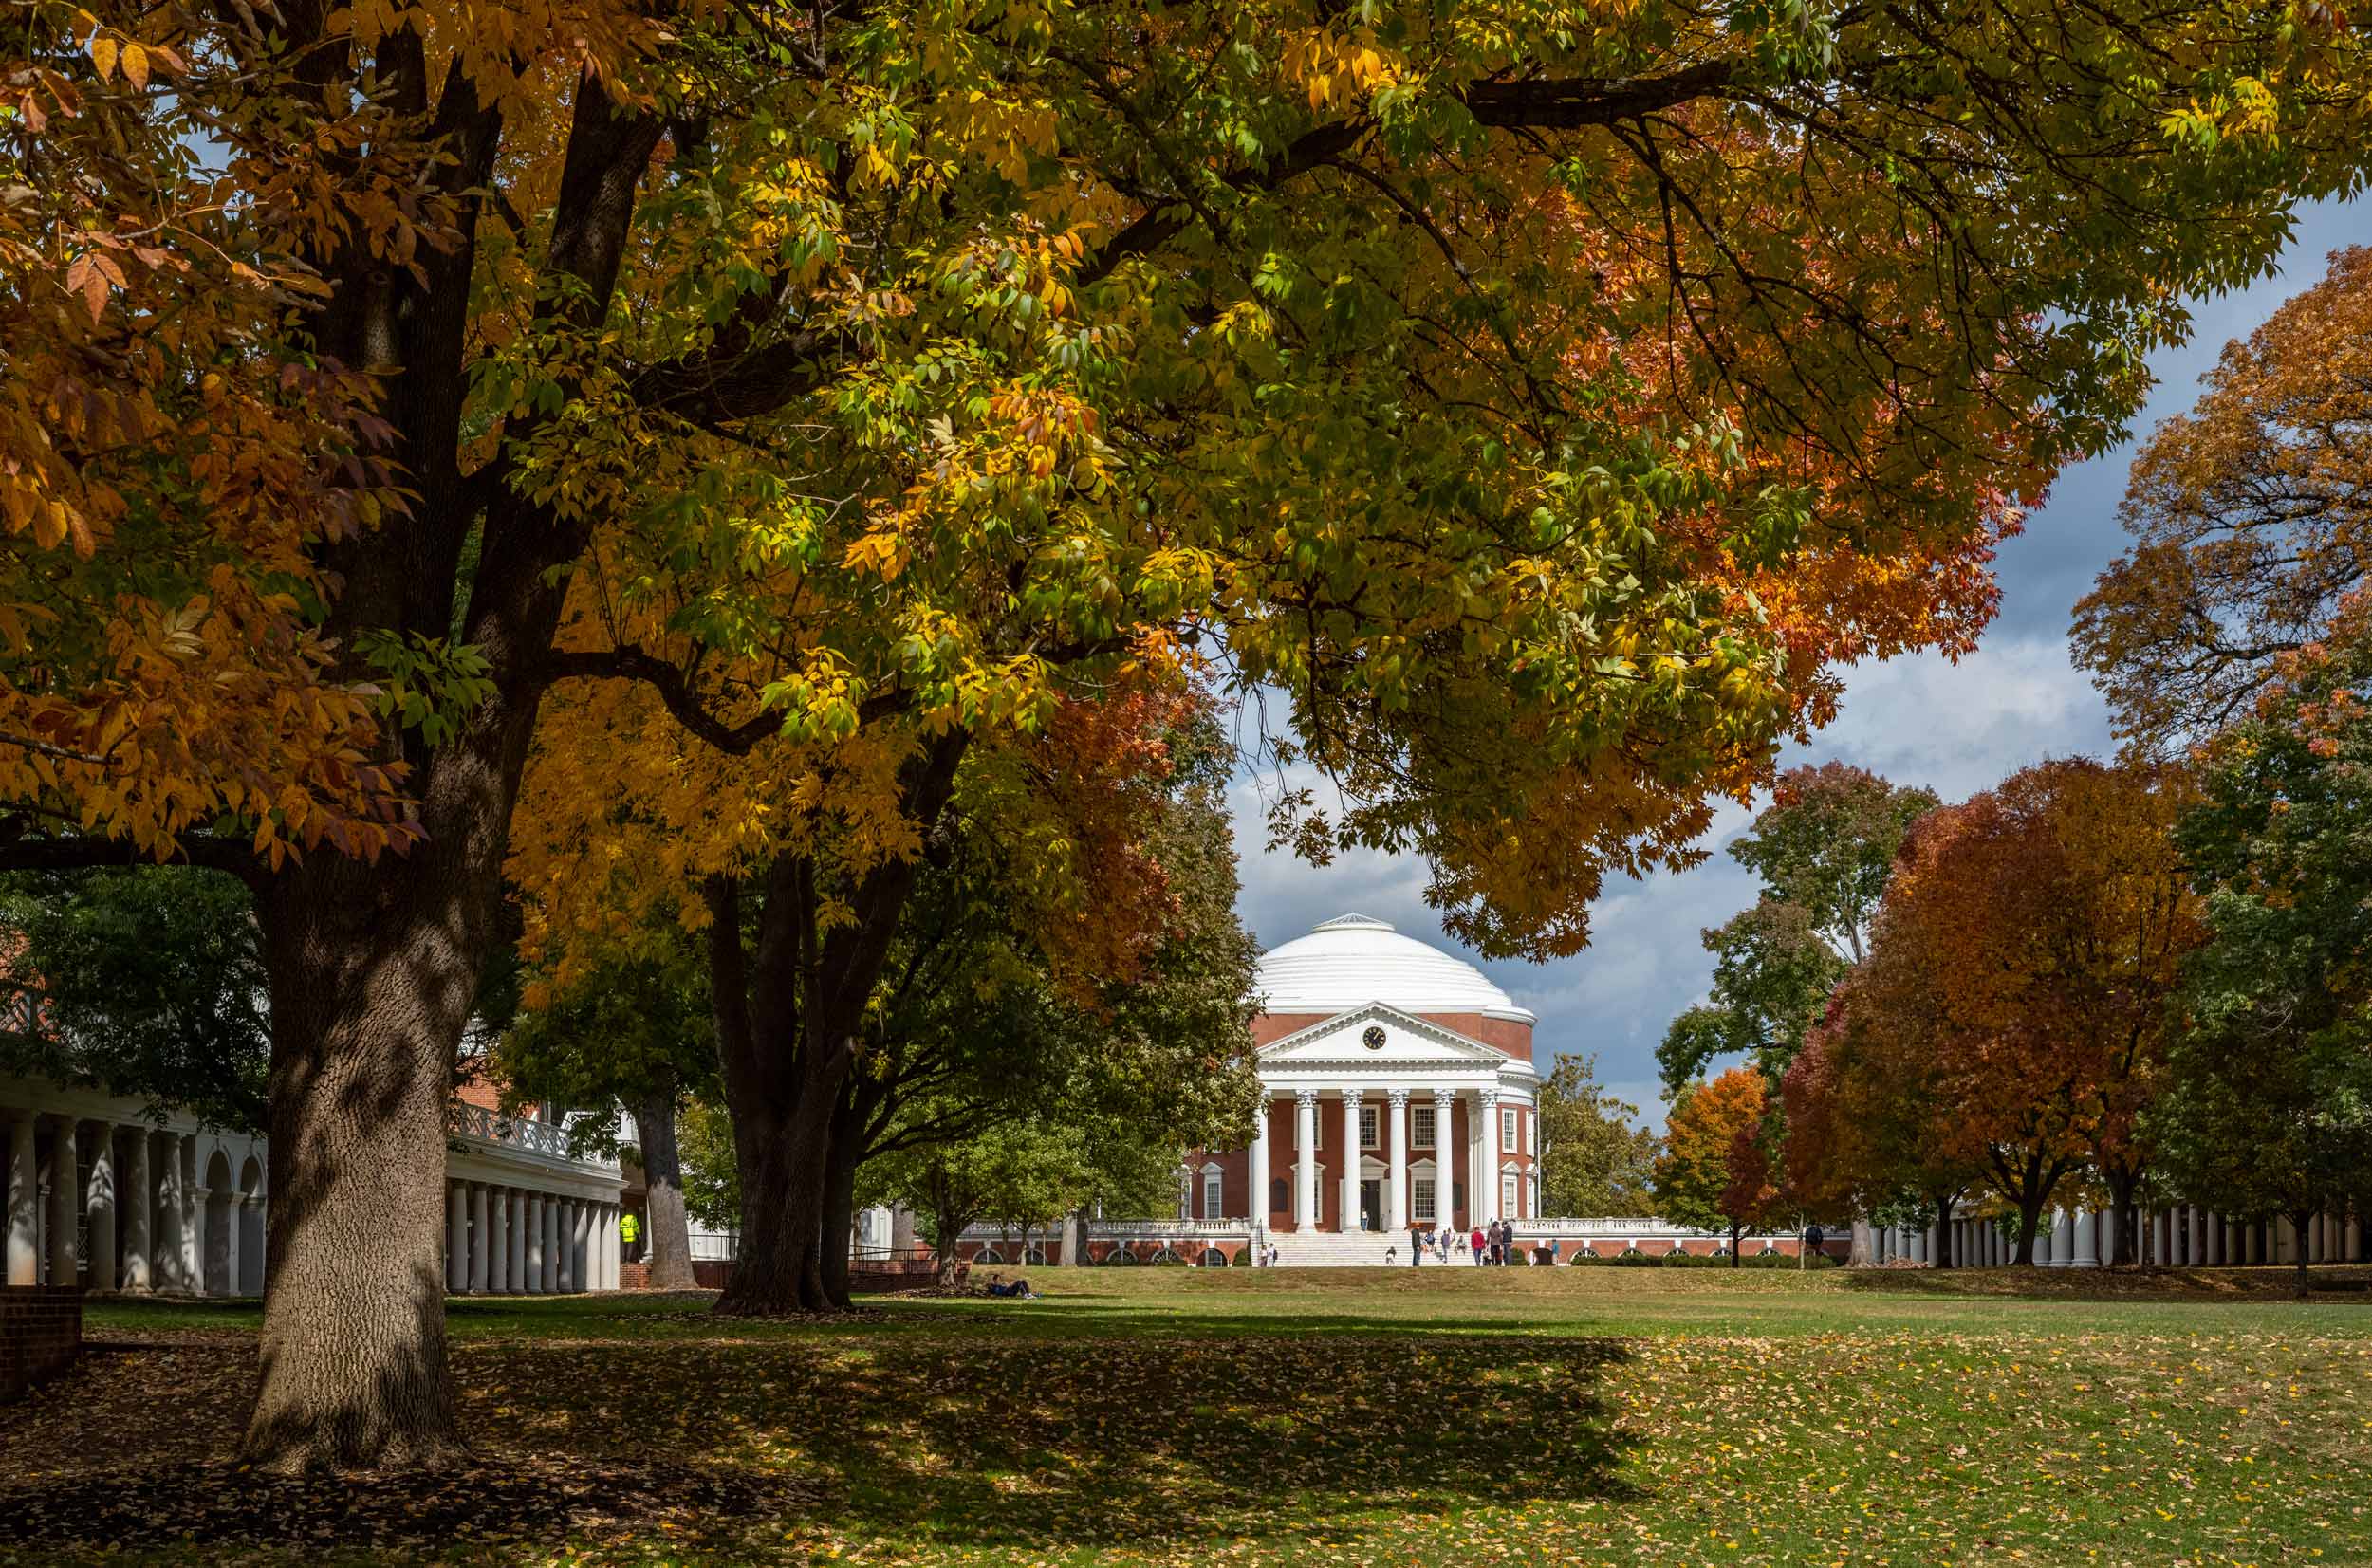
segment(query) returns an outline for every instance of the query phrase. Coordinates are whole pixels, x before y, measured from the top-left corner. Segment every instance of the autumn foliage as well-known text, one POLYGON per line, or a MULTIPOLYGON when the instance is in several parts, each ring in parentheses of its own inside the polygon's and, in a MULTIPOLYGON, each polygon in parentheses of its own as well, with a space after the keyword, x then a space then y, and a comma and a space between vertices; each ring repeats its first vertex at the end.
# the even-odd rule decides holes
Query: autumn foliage
POLYGON ((1963 804, 1933 812, 1914 826, 1881 910, 1870 956, 1845 986, 1807 1054, 1789 1108, 1803 1107, 1807 1174, 1837 1190, 1881 1188, 1887 1181, 1943 1199, 1976 1172, 2023 1215, 2022 1262, 2051 1191, 2073 1171, 2094 1170, 2126 1209, 2149 1156, 2137 1119, 2160 1087, 2179 965, 2204 932, 2171 829, 2193 795, 2184 774, 2168 766, 2065 761, 2029 767, 1963 804))

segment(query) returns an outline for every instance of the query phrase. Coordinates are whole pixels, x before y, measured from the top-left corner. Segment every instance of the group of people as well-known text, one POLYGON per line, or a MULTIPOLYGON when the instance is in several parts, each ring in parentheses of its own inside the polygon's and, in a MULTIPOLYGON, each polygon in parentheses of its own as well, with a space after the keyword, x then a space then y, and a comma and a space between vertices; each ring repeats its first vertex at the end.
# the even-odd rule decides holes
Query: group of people
MULTIPOLYGON (((1446 1264, 1455 1257, 1467 1258, 1477 1266, 1503 1265, 1514 1260, 1517 1246, 1511 1223, 1502 1220, 1476 1227, 1463 1235, 1445 1226, 1410 1232, 1411 1267, 1420 1266, 1429 1257, 1446 1264)), ((1386 1263, 1397 1262, 1397 1246, 1387 1247, 1386 1263)))

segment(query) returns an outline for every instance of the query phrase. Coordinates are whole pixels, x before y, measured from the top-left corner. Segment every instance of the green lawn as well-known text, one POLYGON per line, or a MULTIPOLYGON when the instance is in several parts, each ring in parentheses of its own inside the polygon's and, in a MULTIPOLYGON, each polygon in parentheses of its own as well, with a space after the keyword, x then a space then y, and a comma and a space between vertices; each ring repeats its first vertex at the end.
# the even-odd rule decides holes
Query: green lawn
POLYGON ((886 1301, 854 1320, 754 1325, 713 1320, 695 1301, 628 1298, 453 1304, 456 1356, 478 1461, 441 1478, 267 1485, 224 1464, 252 1372, 253 1307, 96 1306, 86 1333, 106 1343, 77 1374, 0 1413, 0 1562, 914 1563, 2372 1563, 2372 1297, 2356 1288, 2296 1304, 2272 1272, 2140 1282, 2106 1278, 1455 1269, 1413 1272, 1031 1271, 1048 1300, 886 1301))

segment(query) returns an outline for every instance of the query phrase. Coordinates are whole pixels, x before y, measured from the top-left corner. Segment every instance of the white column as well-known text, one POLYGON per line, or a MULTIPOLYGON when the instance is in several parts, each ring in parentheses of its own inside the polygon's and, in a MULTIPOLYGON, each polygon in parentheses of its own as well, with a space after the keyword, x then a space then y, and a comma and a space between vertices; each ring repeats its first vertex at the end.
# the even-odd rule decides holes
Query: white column
POLYGON ((2147 1261, 2159 1267, 2170 1266, 2174 1230, 2173 1216, 2165 1209, 2161 1208, 2155 1211, 2151 1218, 2152 1256, 2147 1261))
POLYGON ((1477 1191, 1476 1223, 1486 1225, 1500 1218, 1499 1210, 1498 1092, 1494 1086, 1479 1090, 1476 1099, 1480 1152, 1477 1177, 1473 1184, 1477 1191))
POLYGON ((483 1294, 490 1290, 490 1214, 488 1190, 484 1183, 469 1183, 469 1273, 468 1287, 473 1293, 483 1294))
POLYGON ((2183 1260, 2186 1266, 2196 1268, 2203 1265, 2205 1256, 2206 1224, 2203 1210, 2197 1205, 2187 1205, 2184 1209, 2187 1232, 2183 1260))
POLYGON ((576 1204, 574 1199, 563 1198, 556 1201, 554 1249, 558 1275, 557 1288, 560 1293, 573 1293, 578 1287, 575 1251, 576 1204))
POLYGON ((122 1264, 119 1285, 127 1291, 149 1291, 155 1284, 152 1259, 152 1196, 149 1132, 144 1126, 135 1125, 126 1131, 119 1208, 122 1241, 122 1264))
POLYGON ((1247 1174, 1248 1191, 1246 1213, 1255 1232, 1265 1232, 1272 1221, 1269 1206, 1269 1126, 1271 1105, 1264 1088, 1257 1105, 1252 1139, 1248 1153, 1247 1174))
POLYGON ((2076 1210, 2074 1227, 2075 1253, 2069 1264, 2075 1267, 2099 1267, 2100 1264, 2098 1215, 2088 1210, 2076 1210))
POLYGON ((154 1160, 157 1170, 153 1257, 158 1289, 176 1292, 192 1289, 190 1279, 184 1268, 183 1246, 184 1211, 188 1201, 182 1178, 181 1134, 159 1129, 154 1135, 154 1160))
POLYGON ((547 1195, 543 1200, 542 1240, 544 1251, 543 1288, 546 1293, 558 1293, 563 1289, 561 1245, 562 1204, 558 1198, 547 1195))
POLYGON ((1431 1091, 1436 1119, 1433 1155, 1436 1167, 1436 1225, 1455 1228, 1455 1147, 1452 1141, 1455 1098, 1453 1089, 1437 1086, 1431 1091))
POLYGON ((491 1293, 505 1294, 511 1288, 511 1273, 510 1265, 510 1208, 509 1189, 495 1188, 490 1192, 489 1210, 489 1272, 487 1288, 491 1293))
POLYGON ((465 1294, 468 1287, 469 1234, 466 1183, 449 1180, 447 1184, 448 1203, 448 1229, 445 1265, 447 1289, 450 1294, 465 1294))
POLYGON ((1408 1150, 1407 1128, 1410 1093, 1406 1088, 1387 1089, 1386 1099, 1388 1166, 1384 1200, 1384 1227, 1388 1232, 1400 1233, 1408 1228, 1408 1150))
POLYGON ((614 1291, 620 1288, 620 1266, 621 1260, 621 1238, 620 1232, 621 1206, 615 1204, 605 1207, 604 1245, 603 1251, 604 1264, 602 1289, 614 1291))
POLYGON ((590 1272, 591 1255, 591 1206, 582 1199, 573 1202, 574 1234, 570 1253, 574 1265, 573 1280, 575 1289, 581 1293, 591 1288, 590 1272))
POLYGON ((13 1286, 38 1285, 40 1275, 39 1232, 39 1170, 36 1148, 37 1118, 34 1111, 19 1109, 11 1112, 9 1130, 10 1153, 7 1189, 7 1284, 13 1286))
POLYGON ((92 1290, 114 1290, 117 1286, 118 1196, 113 1126, 102 1120, 92 1123, 90 1138, 91 1158, 85 1203, 89 1236, 88 1283, 92 1290))
POLYGON ((68 1116, 52 1121, 47 1225, 48 1281, 51 1284, 71 1286, 78 1282, 79 1185, 81 1180, 74 1121, 68 1116))
POLYGON ((1363 1153, 1360 1133, 1361 1090, 1347 1087, 1340 1091, 1344 1129, 1344 1162, 1340 1184, 1339 1229, 1346 1234, 1359 1231, 1362 1214, 1360 1202, 1361 1173, 1363 1153))
POLYGON ((524 1223, 522 1233, 524 1266, 521 1287, 523 1293, 541 1294, 544 1290, 544 1231, 543 1200, 541 1194, 527 1192, 522 1197, 524 1223))
POLYGON ((1317 1227, 1317 1211, 1316 1091, 1311 1089, 1296 1090, 1295 1227, 1297 1231, 1314 1231, 1317 1227))
POLYGON ((185 1289, 202 1295, 205 1288, 202 1255, 202 1209, 197 1196, 199 1186, 195 1162, 197 1144, 195 1136, 185 1134, 176 1139, 177 1153, 176 1164, 179 1174, 178 1228, 179 1264, 185 1289))

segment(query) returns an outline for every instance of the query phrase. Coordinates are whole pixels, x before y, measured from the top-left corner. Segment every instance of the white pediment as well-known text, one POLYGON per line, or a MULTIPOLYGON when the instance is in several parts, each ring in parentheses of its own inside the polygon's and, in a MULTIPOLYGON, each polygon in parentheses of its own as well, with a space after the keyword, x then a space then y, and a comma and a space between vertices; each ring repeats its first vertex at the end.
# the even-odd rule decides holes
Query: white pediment
POLYGON ((1260 1048, 1257 1061, 1264 1068, 1300 1063, 1409 1065, 1428 1064, 1505 1067, 1514 1060, 1502 1051, 1383 1004, 1372 1003, 1302 1028, 1260 1048))

